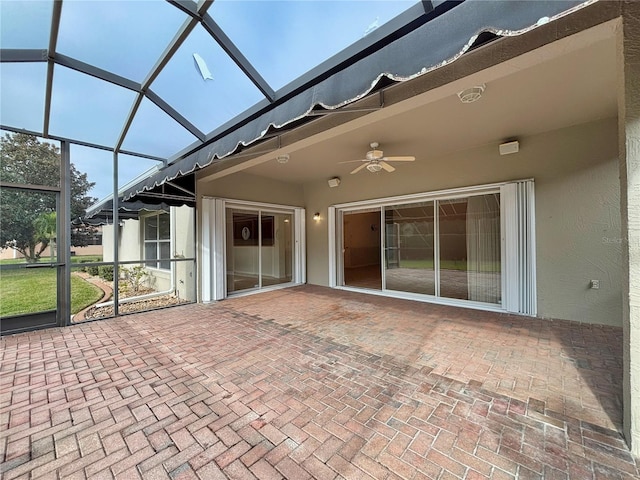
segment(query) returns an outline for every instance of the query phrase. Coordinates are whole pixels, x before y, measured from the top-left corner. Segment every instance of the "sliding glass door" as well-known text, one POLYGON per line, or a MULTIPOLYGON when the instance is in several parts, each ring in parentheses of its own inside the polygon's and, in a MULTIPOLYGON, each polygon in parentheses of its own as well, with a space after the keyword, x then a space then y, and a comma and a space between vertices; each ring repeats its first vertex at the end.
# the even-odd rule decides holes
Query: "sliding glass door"
POLYGON ((502 304, 502 249, 500 192, 494 192, 395 204, 345 211, 340 215, 342 236, 342 286, 373 289, 432 297, 497 305, 502 304), (384 228, 380 231, 380 222, 384 222, 384 228))
POLYGON ((227 274, 226 278, 227 294, 259 289, 265 287, 293 282, 293 214, 258 210, 257 211, 237 208, 226 208, 226 256, 227 274))

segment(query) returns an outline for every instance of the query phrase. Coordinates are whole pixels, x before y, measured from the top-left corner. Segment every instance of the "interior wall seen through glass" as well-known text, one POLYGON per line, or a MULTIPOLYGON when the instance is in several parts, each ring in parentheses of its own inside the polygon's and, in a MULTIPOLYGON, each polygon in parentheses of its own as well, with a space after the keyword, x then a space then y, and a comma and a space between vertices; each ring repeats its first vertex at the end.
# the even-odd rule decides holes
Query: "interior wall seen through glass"
POLYGON ((293 219, 291 214, 277 213, 261 212, 261 268, 262 286, 268 286, 292 282, 293 252, 293 233, 292 229, 293 219))
POLYGON ((226 214, 226 262, 227 290, 228 294, 240 291, 260 288, 259 240, 259 213, 234 209, 227 209, 226 214))
POLYGON ((343 216, 343 250, 344 282, 346 286, 381 290, 382 286, 380 215, 380 208, 367 211, 345 212, 343 216))

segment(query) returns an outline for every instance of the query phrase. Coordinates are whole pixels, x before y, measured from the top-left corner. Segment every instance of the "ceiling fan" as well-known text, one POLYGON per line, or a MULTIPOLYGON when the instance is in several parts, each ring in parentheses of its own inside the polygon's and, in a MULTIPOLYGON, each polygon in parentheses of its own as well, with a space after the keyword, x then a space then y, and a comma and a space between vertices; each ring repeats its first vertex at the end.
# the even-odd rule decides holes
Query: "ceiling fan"
POLYGON ((366 153, 366 158, 362 159, 349 161, 339 163, 365 162, 349 173, 354 174, 365 168, 373 173, 379 172, 383 169, 388 172, 392 172, 396 169, 387 162, 408 162, 415 161, 415 156, 391 156, 385 157, 382 150, 378 150, 379 144, 375 142, 370 143, 371 150, 366 153))

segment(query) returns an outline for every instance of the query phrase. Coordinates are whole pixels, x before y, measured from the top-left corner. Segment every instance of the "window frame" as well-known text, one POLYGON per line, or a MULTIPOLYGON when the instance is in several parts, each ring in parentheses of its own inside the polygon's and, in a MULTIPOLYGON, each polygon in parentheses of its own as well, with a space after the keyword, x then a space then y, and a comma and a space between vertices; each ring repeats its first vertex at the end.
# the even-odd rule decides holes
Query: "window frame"
POLYGON ((172 270, 172 260, 171 249, 173 240, 172 233, 171 212, 160 211, 152 213, 141 218, 142 238, 142 256, 143 262, 146 268, 168 272, 172 270), (167 214, 169 223, 169 234, 168 238, 160 238, 160 217, 167 214), (158 221, 155 226, 156 232, 156 238, 152 239, 147 239, 147 221, 154 218, 158 221), (147 259, 147 245, 155 244, 156 257, 153 259, 147 259), (169 256, 166 258, 161 257, 162 245, 169 245, 169 256), (164 264, 168 265, 165 268, 164 264))

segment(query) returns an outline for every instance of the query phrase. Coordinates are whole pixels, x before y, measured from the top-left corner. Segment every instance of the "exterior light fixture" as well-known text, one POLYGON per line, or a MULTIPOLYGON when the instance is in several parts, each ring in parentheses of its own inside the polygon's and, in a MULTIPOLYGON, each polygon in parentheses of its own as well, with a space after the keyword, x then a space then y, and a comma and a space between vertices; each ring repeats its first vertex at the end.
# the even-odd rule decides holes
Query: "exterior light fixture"
POLYGON ((379 172, 384 168, 377 162, 372 162, 366 165, 367 170, 373 173, 375 173, 379 172))
POLYGON ((281 164, 285 164, 289 161, 290 157, 289 154, 281 154, 276 157, 276 161, 281 164))
POLYGON ((472 103, 480 99, 482 95, 486 88, 486 84, 481 84, 461 91, 457 94, 459 98, 462 103, 472 103))
POLYGON ((314 212, 313 219, 316 221, 320 220, 320 214, 321 213, 317 212, 315 214, 314 212))

